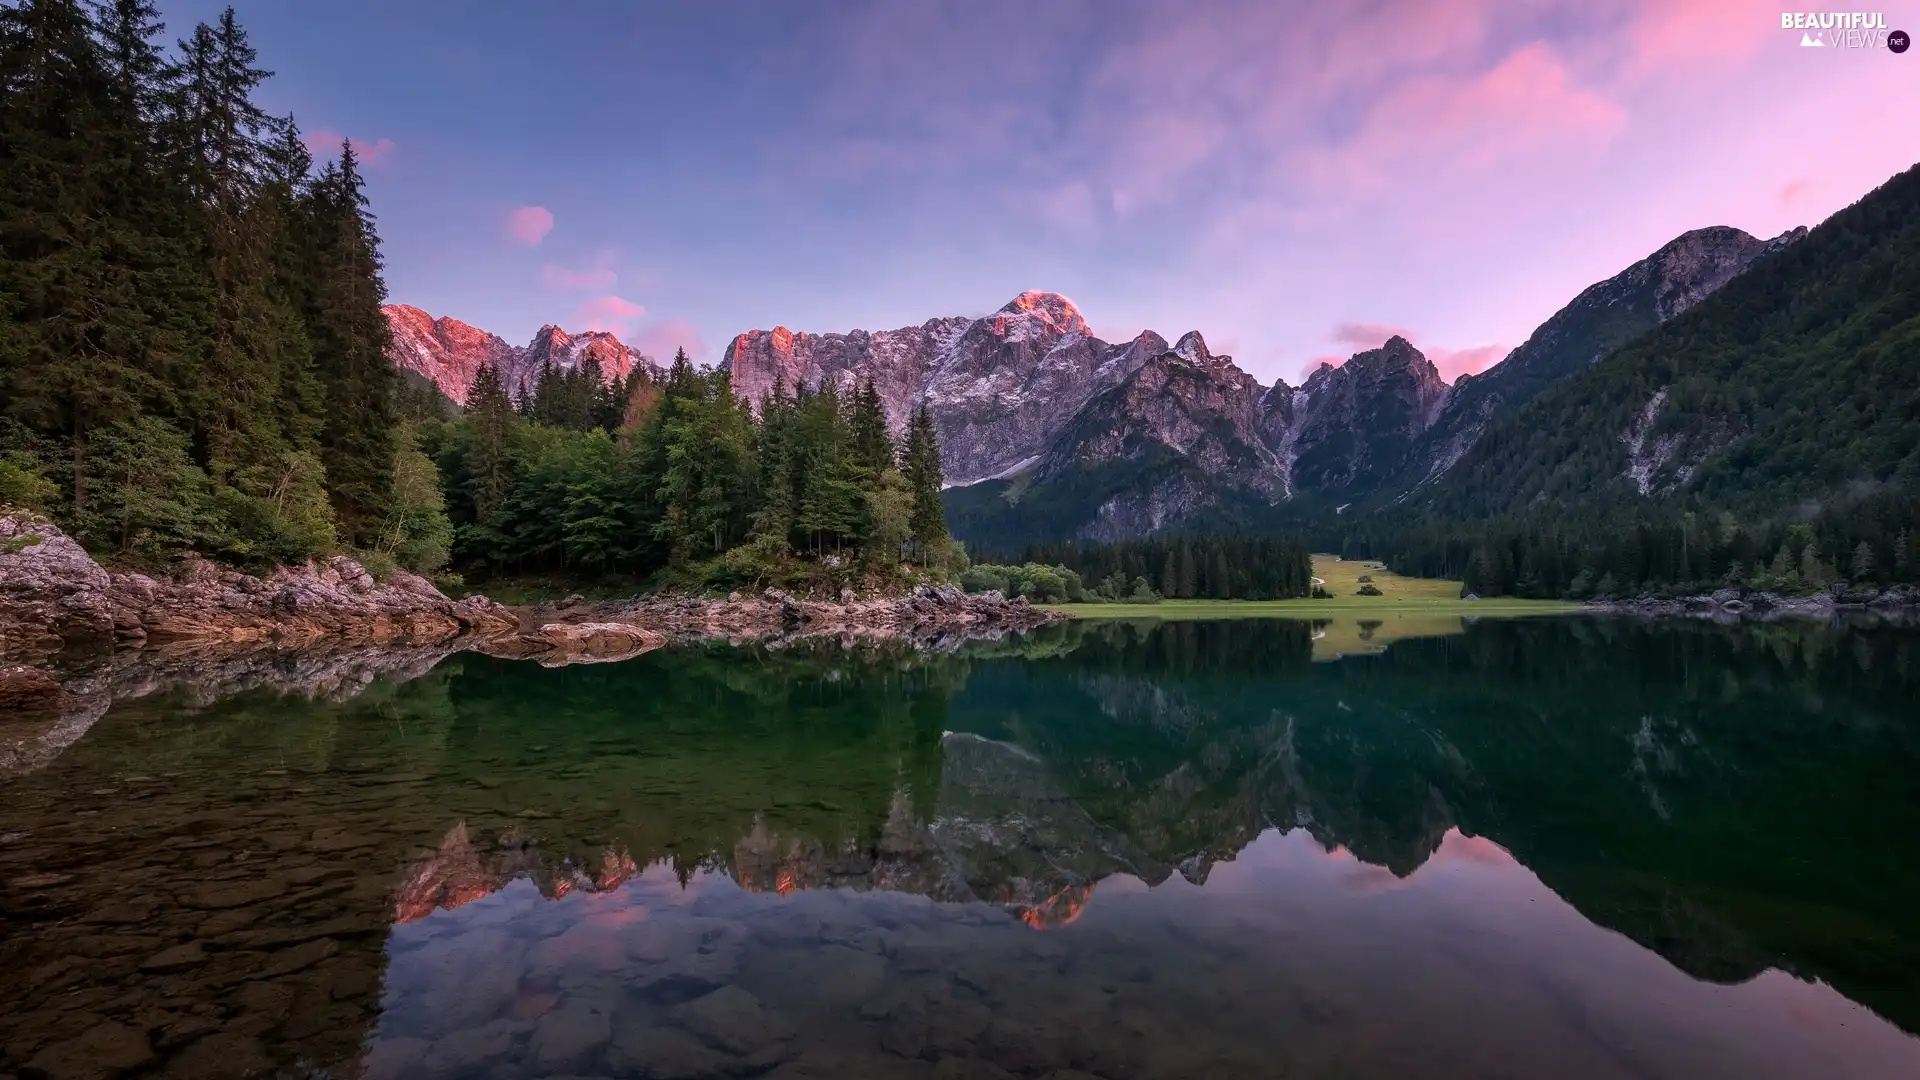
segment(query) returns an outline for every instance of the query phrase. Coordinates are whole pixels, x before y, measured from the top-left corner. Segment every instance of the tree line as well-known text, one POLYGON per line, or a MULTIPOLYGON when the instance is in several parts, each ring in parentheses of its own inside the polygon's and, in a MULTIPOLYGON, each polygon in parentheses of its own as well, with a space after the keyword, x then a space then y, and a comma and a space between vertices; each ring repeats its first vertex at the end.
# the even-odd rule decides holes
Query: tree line
POLYGON ((728 371, 695 368, 681 350, 663 376, 643 369, 607 388, 590 360, 580 374, 543 374, 517 403, 492 367, 479 369, 462 415, 452 419, 422 418, 417 431, 445 483, 455 566, 468 575, 556 573, 634 577, 716 586, 883 584, 924 569, 942 573, 963 565, 965 556, 945 531, 938 444, 931 417, 922 407, 896 441, 871 382, 846 395, 835 384, 774 390, 756 411, 734 394, 728 371))
POLYGON ((1545 510, 1530 516, 1475 523, 1432 520, 1362 522, 1316 539, 1350 557, 1379 558, 1404 575, 1461 579, 1464 591, 1476 594, 1583 600, 1637 595, 1701 593, 1728 587, 1794 593, 1826 589, 1838 584, 1880 588, 1895 584, 1920 584, 1920 497, 1908 491, 1892 490, 1838 501, 1798 520, 1789 516, 1751 518, 1703 506, 1619 505, 1609 511, 1545 510))
POLYGON ((1281 534, 1261 535, 1204 533, 1185 535, 1156 536, 1113 542, 1072 541, 1029 545, 1016 563, 1004 564, 984 563, 972 566, 962 576, 962 586, 972 591, 992 589, 1041 601, 1092 602, 1154 602, 1164 598, 1272 600, 1307 597, 1313 588, 1310 549, 1299 537, 1281 534))
POLYGON ((317 170, 294 118, 269 116, 253 99, 268 74, 231 10, 163 50, 162 25, 150 0, 21 0, 0 9, 0 502, 47 510, 88 547, 138 561, 192 549, 235 563, 289 562, 345 546, 428 569, 445 560, 448 535, 432 465, 418 452, 396 409, 397 377, 389 360, 379 240, 353 145, 317 170))

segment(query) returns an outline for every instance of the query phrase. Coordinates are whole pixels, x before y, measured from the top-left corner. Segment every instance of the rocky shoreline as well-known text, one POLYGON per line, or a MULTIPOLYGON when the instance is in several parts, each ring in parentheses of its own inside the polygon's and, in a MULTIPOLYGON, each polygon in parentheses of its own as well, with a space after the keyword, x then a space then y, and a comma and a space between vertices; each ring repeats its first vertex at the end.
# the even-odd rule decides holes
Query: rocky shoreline
MULTIPOLYGON (((359 682, 389 667, 431 666, 452 652, 469 651, 552 666, 623 660, 672 642, 711 639, 772 644, 817 637, 906 641, 920 647, 952 647, 962 641, 1028 629, 1064 617, 994 593, 970 596, 951 586, 920 586, 900 596, 858 598, 848 589, 836 602, 802 599, 773 588, 755 596, 648 598, 592 605, 580 602, 515 609, 476 595, 456 602, 417 575, 398 570, 378 583, 363 565, 345 556, 254 577, 190 557, 174 579, 106 570, 52 523, 18 513, 0 515, 0 711, 96 717, 110 699, 181 681, 226 686, 261 677, 320 689, 340 679, 359 682)), ((16 745, 15 766, 44 751, 16 745)))
POLYGON ((1920 589, 1900 584, 1883 590, 1841 584, 1832 586, 1825 592, 1799 596, 1726 588, 1713 593, 1674 597, 1645 596, 1590 602, 1585 607, 1594 612, 1651 617, 1688 617, 1724 622, 1793 620, 1833 621, 1920 622, 1920 589))

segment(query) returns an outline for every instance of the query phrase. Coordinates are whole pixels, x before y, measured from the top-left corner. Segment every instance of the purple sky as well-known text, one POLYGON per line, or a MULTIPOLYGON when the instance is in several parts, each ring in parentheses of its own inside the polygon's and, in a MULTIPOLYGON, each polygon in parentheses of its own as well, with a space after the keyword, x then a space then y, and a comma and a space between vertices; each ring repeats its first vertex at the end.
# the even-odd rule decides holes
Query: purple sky
MULTIPOLYGON (((1803 46, 1772 0, 1382 0, 1352 3, 876 0, 869 3, 355 0, 292 4, 254 0, 237 6, 274 78, 264 98, 311 132, 350 136, 366 148, 393 298, 526 342, 541 323, 613 329, 647 350, 717 361, 733 333, 780 324, 809 331, 892 328, 947 314, 985 314, 1026 288, 1062 291, 1108 339, 1196 329, 1266 382, 1405 332, 1451 376, 1490 364, 1572 296, 1690 228, 1726 223, 1762 236, 1816 222, 1920 158, 1920 51, 1803 46)), ((223 4, 161 0, 174 37, 223 4)), ((1889 28, 1920 31, 1920 0, 1882 0, 1889 28)))

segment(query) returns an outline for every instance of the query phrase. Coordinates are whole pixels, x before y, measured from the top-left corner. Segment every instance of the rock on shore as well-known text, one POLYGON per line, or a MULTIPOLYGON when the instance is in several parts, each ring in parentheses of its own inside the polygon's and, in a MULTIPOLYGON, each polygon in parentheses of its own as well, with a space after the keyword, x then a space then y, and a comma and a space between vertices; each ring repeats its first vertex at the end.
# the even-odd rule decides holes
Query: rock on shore
POLYGON ((291 646, 322 641, 416 645, 447 641, 465 632, 510 633, 519 628, 513 614, 481 597, 456 603, 419 576, 399 570, 379 584, 359 562, 340 556, 255 577, 191 558, 175 580, 105 570, 56 526, 24 514, 0 515, 0 655, 56 652, 63 649, 188 641, 291 646))
POLYGON ((1729 588, 1706 594, 1677 597, 1642 597, 1590 602, 1587 608, 1598 611, 1652 617, 1684 616, 1725 621, 1801 619, 1807 620, 1864 619, 1880 621, 1911 621, 1920 618, 1920 589, 1903 584, 1884 589, 1838 584, 1821 593, 1797 596, 1785 596, 1769 592, 1750 592, 1729 588))
POLYGON ((997 592, 969 594, 951 585, 919 585, 903 595, 861 598, 846 589, 838 602, 798 598, 780 589, 768 589, 757 596, 734 594, 725 599, 699 598, 648 598, 601 607, 607 617, 650 627, 673 639, 718 638, 758 640, 830 636, 909 640, 922 645, 938 645, 943 639, 977 637, 1028 629, 1068 617, 1063 614, 1034 608, 1023 598, 1007 599, 997 592))

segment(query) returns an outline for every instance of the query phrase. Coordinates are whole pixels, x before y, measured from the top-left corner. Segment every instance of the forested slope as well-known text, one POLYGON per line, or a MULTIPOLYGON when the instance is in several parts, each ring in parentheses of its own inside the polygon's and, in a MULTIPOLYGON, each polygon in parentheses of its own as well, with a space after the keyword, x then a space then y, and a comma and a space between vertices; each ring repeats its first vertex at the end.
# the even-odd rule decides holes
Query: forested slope
POLYGON ((1552 503, 1564 509, 1629 497, 1695 496, 1717 506, 1745 509, 1784 508, 1871 489, 1920 483, 1920 166, 1904 172, 1694 307, 1582 373, 1555 386, 1490 431, 1424 501, 1427 509, 1447 518, 1482 519, 1552 503))

